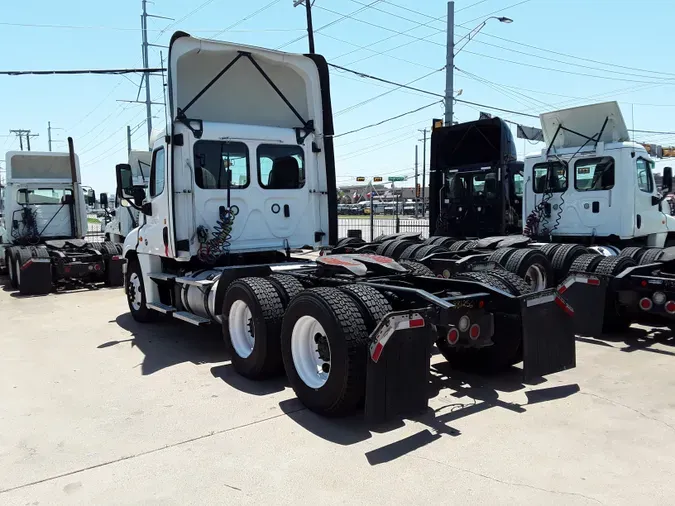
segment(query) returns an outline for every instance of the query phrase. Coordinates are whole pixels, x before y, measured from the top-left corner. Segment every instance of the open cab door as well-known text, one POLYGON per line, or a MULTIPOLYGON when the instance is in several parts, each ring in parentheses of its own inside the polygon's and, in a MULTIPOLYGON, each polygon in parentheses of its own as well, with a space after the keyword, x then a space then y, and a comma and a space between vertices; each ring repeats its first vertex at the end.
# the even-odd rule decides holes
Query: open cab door
POLYGON ((319 247, 335 243, 337 239, 336 192, 332 137, 333 129, 327 63, 322 56, 291 54, 254 47, 195 38, 179 31, 171 39, 168 78, 170 128, 166 140, 169 144, 167 181, 171 190, 167 213, 171 247, 179 259, 198 258, 207 263, 214 263, 225 254, 281 250, 306 246, 319 247))

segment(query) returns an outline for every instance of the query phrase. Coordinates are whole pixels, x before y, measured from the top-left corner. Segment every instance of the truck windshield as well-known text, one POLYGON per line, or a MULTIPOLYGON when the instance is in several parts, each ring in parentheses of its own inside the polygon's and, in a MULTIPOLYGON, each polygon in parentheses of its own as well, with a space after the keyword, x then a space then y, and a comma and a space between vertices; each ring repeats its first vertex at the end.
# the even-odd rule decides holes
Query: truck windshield
POLYGON ((63 189, 41 188, 39 189, 23 189, 19 190, 17 200, 19 204, 62 204, 63 200, 66 195, 72 195, 72 189, 63 189))

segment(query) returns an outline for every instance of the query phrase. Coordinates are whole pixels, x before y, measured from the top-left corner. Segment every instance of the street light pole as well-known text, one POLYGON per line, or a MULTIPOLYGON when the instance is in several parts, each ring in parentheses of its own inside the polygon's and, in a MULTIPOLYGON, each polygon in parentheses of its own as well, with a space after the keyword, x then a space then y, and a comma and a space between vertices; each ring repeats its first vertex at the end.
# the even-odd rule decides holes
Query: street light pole
POLYGON ((453 125, 453 109, 454 79, 454 58, 482 29, 490 19, 495 19, 502 23, 508 24, 513 22, 512 18, 491 16, 487 18, 472 30, 461 38, 455 44, 454 37, 454 2, 449 0, 447 8, 447 31, 446 54, 446 76, 445 101, 445 126, 453 125), (457 49, 458 43, 465 39, 467 39, 462 46, 457 49))
POLYGON ((315 51, 314 37, 311 7, 311 0, 294 0, 294 7, 304 4, 306 9, 307 27, 309 46, 309 53, 314 55, 315 51))

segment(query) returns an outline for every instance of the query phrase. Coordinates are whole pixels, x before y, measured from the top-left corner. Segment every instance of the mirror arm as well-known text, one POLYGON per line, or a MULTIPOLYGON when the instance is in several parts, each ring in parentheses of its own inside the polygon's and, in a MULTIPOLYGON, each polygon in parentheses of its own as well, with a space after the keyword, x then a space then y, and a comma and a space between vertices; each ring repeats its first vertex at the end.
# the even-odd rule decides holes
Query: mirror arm
POLYGON ((142 206, 137 206, 133 201, 133 200, 123 196, 121 196, 120 199, 125 201, 133 208, 139 211, 142 211, 142 206))

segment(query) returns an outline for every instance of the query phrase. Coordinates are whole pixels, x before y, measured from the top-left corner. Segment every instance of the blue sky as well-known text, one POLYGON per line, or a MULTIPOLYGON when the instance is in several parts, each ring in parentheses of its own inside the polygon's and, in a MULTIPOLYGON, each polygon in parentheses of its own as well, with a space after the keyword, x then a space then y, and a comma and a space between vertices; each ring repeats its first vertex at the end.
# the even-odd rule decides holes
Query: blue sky
MULTIPOLYGON (((461 99, 535 115, 547 110, 607 100, 619 100, 628 128, 674 132, 675 84, 670 38, 675 3, 664 0, 534 0, 456 0, 456 41, 490 15, 506 15, 515 21, 507 25, 493 20, 456 56, 455 90, 462 90, 461 99)), ((72 135, 81 161, 84 182, 103 192, 114 188, 114 165, 126 160, 126 125, 137 128, 133 136, 135 149, 147 148, 144 105, 117 102, 136 98, 136 75, 128 78, 116 76, 1 76, 0 150, 18 149, 18 140, 8 135, 10 128, 24 128, 40 134, 30 142, 34 150, 47 150, 47 121, 51 121, 57 141, 72 135)), ((404 84, 418 79, 413 86, 438 93, 444 92, 445 34, 446 0, 316 0, 314 7, 316 49, 331 62, 404 84)), ((101 2, 32 0, 4 4, 0 18, 0 70, 139 67, 141 61, 140 0, 101 2)), ((165 45, 176 29, 203 36, 290 51, 306 52, 304 8, 292 8, 293 0, 209 0, 157 0, 148 6, 149 12, 177 20, 150 19, 149 41, 165 45)), ((381 126, 335 139, 339 183, 349 183, 357 175, 412 175, 415 149, 422 128, 430 126, 432 117, 442 117, 443 106, 439 103, 381 126)), ((436 102, 436 98, 399 88, 371 101, 394 87, 332 70, 332 95, 337 135, 436 102)), ((479 109, 492 112, 489 108, 456 104, 455 119, 462 122, 477 119, 479 109)), ((637 134, 636 140, 675 145, 675 135, 637 134)), ((502 117, 537 127, 537 118, 501 113, 502 117)), ((161 78, 152 78, 152 97, 161 102, 161 78)), ((518 141, 519 155, 541 147, 518 141)), ((159 48, 151 49, 150 66, 160 66, 159 48)), ((153 107, 156 125, 164 122, 162 107, 153 107)), ((64 142, 54 146, 65 150, 64 142)))

